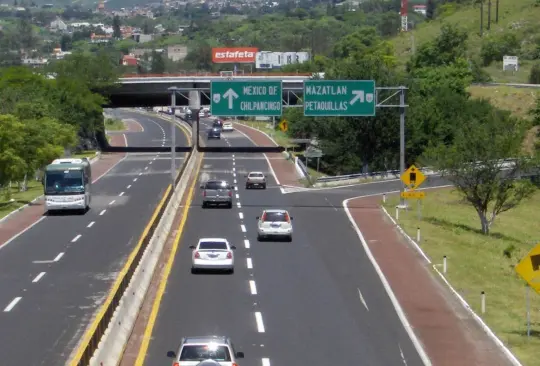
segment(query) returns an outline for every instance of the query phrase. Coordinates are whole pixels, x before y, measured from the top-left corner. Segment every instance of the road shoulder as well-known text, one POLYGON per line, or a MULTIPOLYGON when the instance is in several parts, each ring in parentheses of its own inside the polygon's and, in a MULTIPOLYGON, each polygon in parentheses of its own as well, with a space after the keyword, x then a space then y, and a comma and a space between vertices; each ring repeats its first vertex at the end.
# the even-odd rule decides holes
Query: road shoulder
MULTIPOLYGON (((46 217, 44 214, 44 201, 42 196, 26 206, 19 208, 17 212, 12 214, 4 220, 0 222, 0 248, 7 244, 46 217)), ((107 172, 124 158, 126 154, 101 154, 100 158, 92 164, 92 174, 94 179, 99 178, 107 172)), ((111 145, 118 146, 125 146, 125 138, 121 133, 116 135, 111 135, 111 145)))
MULTIPOLYGON (((293 163, 284 158, 283 154, 279 153, 269 153, 265 155, 269 164, 275 175, 278 185, 293 187, 305 187, 299 180, 299 176, 293 163)), ((253 128, 244 125, 240 123, 234 123, 234 128, 238 131, 243 134, 257 146, 276 146, 275 142, 265 134, 253 128)))
POLYGON ((381 196, 352 199, 347 204, 350 213, 363 235, 369 248, 389 283, 416 335, 420 340, 433 365, 441 366, 466 365, 486 366, 491 365, 508 365, 512 364, 444 284, 437 279, 430 267, 416 250, 409 244, 383 212, 380 206, 381 196))

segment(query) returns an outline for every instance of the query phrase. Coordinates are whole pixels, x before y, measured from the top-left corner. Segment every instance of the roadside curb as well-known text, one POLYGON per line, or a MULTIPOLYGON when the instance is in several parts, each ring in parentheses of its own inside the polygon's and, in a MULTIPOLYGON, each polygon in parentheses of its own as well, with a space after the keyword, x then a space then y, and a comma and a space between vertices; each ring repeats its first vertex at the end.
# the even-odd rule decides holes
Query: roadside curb
POLYGON ((509 349, 497 336, 474 310, 470 306, 467 302, 455 289, 446 278, 432 262, 428 255, 423 251, 418 243, 410 236, 404 230, 388 212, 385 207, 381 205, 380 207, 387 217, 409 243, 413 245, 416 250, 436 272, 442 280, 463 306, 471 315, 489 337, 505 355, 514 366, 523 366, 513 353, 509 349))
MULTIPOLYGON (((39 196, 32 200, 28 203, 12 211, 2 218, 0 220, 0 224, 1 224, 6 221, 11 217, 27 208, 31 206, 44 197, 43 193, 42 195, 39 196)), ((93 164, 99 160, 101 159, 101 152, 97 151, 95 155, 91 160, 90 158, 90 163, 93 164)))

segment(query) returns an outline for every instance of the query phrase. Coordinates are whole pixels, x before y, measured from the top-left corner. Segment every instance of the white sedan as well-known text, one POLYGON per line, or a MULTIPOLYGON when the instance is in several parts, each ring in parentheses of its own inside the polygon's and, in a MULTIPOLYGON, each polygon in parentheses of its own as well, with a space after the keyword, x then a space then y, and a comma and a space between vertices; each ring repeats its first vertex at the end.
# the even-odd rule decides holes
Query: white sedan
POLYGON ((233 250, 237 248, 235 246, 231 246, 227 239, 221 238, 201 238, 196 246, 189 246, 193 250, 192 255, 192 273, 196 273, 200 270, 224 270, 234 274, 234 255, 233 250))
POLYGON ((222 131, 225 132, 230 132, 234 130, 233 126, 231 122, 224 122, 222 126, 222 131))
POLYGON ((286 210, 275 209, 273 210, 264 210, 261 217, 257 217, 258 222, 257 233, 257 239, 260 241, 267 238, 274 237, 285 238, 288 242, 292 241, 293 228, 292 223, 293 218, 290 215, 286 210))

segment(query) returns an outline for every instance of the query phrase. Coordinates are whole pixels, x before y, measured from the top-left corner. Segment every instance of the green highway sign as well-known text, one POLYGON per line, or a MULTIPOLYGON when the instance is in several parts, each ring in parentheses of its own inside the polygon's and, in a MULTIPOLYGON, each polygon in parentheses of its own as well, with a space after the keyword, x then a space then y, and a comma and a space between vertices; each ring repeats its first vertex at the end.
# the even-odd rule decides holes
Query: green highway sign
POLYGON ((376 92, 375 81, 371 80, 306 80, 304 83, 304 95, 303 99, 304 109, 304 116, 375 116, 376 102, 376 92))
POLYGON ((282 81, 211 81, 211 114, 217 116, 282 116, 282 81))

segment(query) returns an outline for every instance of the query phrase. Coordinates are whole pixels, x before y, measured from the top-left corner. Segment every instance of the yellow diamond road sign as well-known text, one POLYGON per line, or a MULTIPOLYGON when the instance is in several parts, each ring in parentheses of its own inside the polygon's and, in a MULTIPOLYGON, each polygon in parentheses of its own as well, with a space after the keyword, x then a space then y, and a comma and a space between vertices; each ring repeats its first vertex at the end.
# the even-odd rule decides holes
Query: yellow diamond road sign
POLYGON ((528 283, 530 287, 540 294, 540 243, 538 243, 515 267, 516 272, 528 283))
POLYGON ((280 128, 282 132, 286 132, 288 129, 288 122, 285 120, 284 120, 279 123, 279 128, 280 128))
POLYGON ((424 174, 417 168, 413 165, 412 165, 402 174, 401 179, 402 181, 409 189, 414 190, 420 186, 425 180, 426 178, 424 174))
POLYGON ((401 192, 401 196, 402 198, 421 199, 425 198, 425 192, 421 191, 408 191, 404 192, 401 192))

